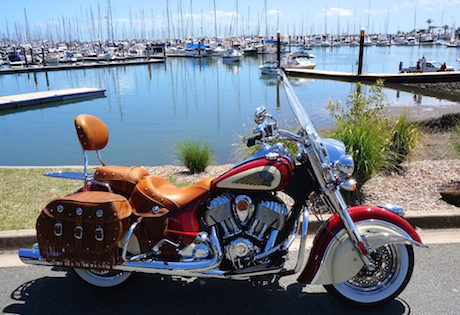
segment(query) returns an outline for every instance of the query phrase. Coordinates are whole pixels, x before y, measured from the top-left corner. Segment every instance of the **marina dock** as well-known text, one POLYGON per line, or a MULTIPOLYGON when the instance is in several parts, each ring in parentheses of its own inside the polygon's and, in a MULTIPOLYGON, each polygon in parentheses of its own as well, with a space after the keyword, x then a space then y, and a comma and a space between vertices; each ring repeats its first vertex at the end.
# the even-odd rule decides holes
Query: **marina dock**
POLYGON ((0 97, 0 111, 4 109, 18 108, 26 106, 43 104, 47 103, 81 99, 88 98, 104 96, 106 90, 97 88, 72 88, 68 89, 49 91, 21 94, 17 95, 5 96, 0 97))
POLYGON ((387 83, 424 83, 428 82, 432 83, 439 82, 456 82, 460 81, 460 71, 429 72, 421 73, 398 73, 394 74, 386 73, 380 73, 364 74, 358 75, 354 73, 346 72, 340 72, 321 70, 293 69, 291 68, 284 68, 285 72, 290 76, 305 77, 319 79, 344 81, 349 82, 356 82, 360 81, 365 82, 374 82, 380 79, 385 81, 387 83))
POLYGON ((61 64, 57 65, 49 65, 45 66, 41 65, 30 65, 23 67, 15 67, 0 69, 0 74, 13 74, 17 73, 38 72, 67 70, 89 69, 106 67, 125 66, 142 65, 160 63, 164 63, 164 58, 151 57, 151 59, 138 60, 134 61, 116 61, 110 62, 106 61, 102 61, 86 63, 61 64))

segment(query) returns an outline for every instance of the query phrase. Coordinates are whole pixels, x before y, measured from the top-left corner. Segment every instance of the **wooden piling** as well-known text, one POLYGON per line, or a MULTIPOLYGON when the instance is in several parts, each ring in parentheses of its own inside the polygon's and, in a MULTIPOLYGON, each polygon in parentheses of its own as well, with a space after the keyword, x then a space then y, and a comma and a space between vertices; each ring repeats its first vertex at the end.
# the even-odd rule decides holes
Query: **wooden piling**
POLYGON ((360 42, 359 57, 358 72, 358 76, 362 74, 363 56, 364 39, 365 33, 364 28, 361 28, 360 35, 360 42))

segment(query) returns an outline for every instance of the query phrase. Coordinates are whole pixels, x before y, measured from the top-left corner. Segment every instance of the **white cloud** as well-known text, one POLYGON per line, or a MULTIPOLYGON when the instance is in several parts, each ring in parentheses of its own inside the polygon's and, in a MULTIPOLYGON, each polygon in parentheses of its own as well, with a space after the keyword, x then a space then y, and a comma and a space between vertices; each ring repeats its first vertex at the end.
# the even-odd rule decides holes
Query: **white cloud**
POLYGON ((415 4, 413 3, 408 2, 404 2, 402 3, 393 3, 392 6, 393 11, 398 11, 403 10, 409 8, 415 8, 415 4))
POLYGON ((326 11, 326 9, 323 9, 323 12, 318 14, 318 17, 323 17, 327 14, 327 16, 352 16, 353 14, 352 10, 342 9, 338 7, 332 7, 334 8, 327 9, 327 12, 326 11))
POLYGON ((328 16, 350 16, 352 15, 352 11, 350 10, 343 9, 334 7, 327 11, 328 16))
POLYGON ((270 16, 277 16, 278 14, 281 15, 281 10, 270 9, 269 11, 268 9, 267 15, 270 16))

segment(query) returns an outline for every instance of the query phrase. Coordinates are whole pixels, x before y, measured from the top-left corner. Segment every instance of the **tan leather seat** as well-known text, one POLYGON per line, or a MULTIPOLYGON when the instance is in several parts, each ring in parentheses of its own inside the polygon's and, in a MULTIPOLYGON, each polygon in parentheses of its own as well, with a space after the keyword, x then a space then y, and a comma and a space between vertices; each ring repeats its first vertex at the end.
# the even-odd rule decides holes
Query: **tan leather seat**
POLYGON ((193 184, 187 187, 179 188, 174 185, 161 176, 151 175, 143 178, 136 186, 131 196, 130 201, 135 210, 134 211, 139 213, 151 211, 153 206, 156 205, 161 208, 165 208, 171 211, 180 209, 192 202, 207 194, 211 188, 211 183, 214 178, 207 178, 195 184, 193 184))
POLYGON ((129 167, 123 166, 109 165, 111 166, 101 166, 97 168, 94 174, 94 180, 107 183, 110 185, 114 192, 119 193, 129 198, 135 187, 138 182, 144 177, 151 174, 145 169, 141 167, 133 166, 129 167))
MULTIPOLYGON (((132 192, 136 184, 145 176, 149 175, 148 171, 142 168, 135 166, 130 167, 113 165, 111 166, 106 166, 102 160, 99 150, 102 150, 107 144, 109 139, 109 135, 107 127, 100 119, 94 116, 86 114, 83 114, 76 116, 74 121, 78 138, 81 144, 85 158, 85 178, 87 178, 87 172, 88 160, 86 151, 96 151, 97 156, 102 165, 103 166, 98 167, 94 175, 94 180, 107 183, 111 186, 112 190, 123 195, 128 198, 132 192)), ((85 181, 85 187, 87 187, 87 183, 85 181)))

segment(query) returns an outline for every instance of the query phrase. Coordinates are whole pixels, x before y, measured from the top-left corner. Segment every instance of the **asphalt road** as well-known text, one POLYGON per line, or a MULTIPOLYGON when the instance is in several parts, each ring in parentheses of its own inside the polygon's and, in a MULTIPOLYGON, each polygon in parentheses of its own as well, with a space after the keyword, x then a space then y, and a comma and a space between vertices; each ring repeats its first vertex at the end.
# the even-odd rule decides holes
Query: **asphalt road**
POLYGON ((279 282, 263 286, 258 285, 254 286, 248 282, 241 282, 218 280, 205 280, 187 281, 151 275, 144 275, 126 287, 105 291, 94 289, 80 282, 74 274, 68 271, 52 271, 50 267, 24 265, 0 268, 0 309, 3 313, 26 314, 140 314, 148 313, 163 314, 261 314, 428 314, 459 314, 460 294, 460 269, 458 265, 460 258, 460 243, 449 243, 449 239, 458 238, 459 230, 453 232, 455 237, 448 237, 444 240, 434 234, 431 236, 434 244, 428 249, 415 248, 416 263, 412 278, 408 286, 398 298, 386 305, 371 309, 358 309, 348 307, 335 300, 320 286, 303 286, 295 282, 295 277, 282 278, 279 282))

